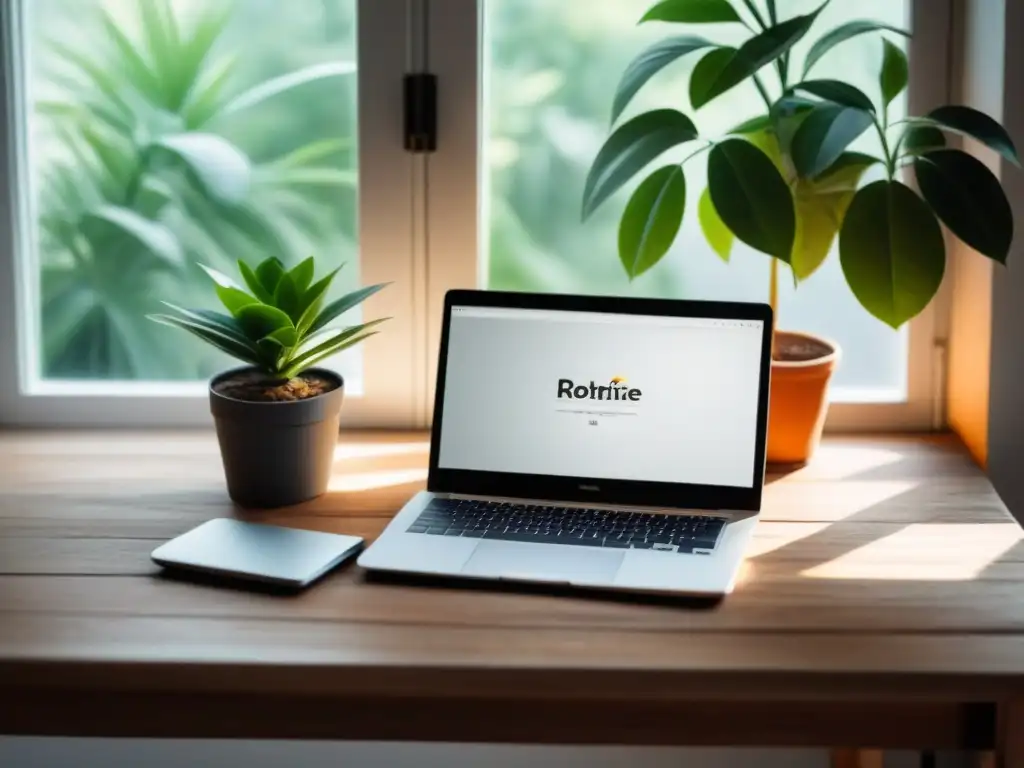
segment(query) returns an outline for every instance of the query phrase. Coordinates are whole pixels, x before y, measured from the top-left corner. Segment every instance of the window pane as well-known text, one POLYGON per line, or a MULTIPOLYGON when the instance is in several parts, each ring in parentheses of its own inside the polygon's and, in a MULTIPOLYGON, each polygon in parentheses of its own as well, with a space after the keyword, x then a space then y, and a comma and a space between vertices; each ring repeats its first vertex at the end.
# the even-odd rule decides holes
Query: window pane
MULTIPOLYGON (((716 256, 704 239, 695 213, 705 184, 706 154, 687 162, 688 198, 683 228, 670 254, 656 267, 630 284, 617 258, 618 219, 635 183, 611 199, 585 224, 580 223, 581 195, 588 167, 608 133, 612 94, 627 63, 651 42, 682 33, 695 33, 736 45, 747 33, 736 25, 688 27, 655 23, 635 25, 652 0, 592 3, 539 0, 486 0, 484 52, 484 228, 487 240, 487 286, 495 289, 580 292, 680 298, 767 300, 770 264, 766 257, 738 243, 728 265, 716 256)), ((861 309, 846 285, 834 250, 824 266, 794 290, 789 270, 781 271, 780 326, 811 331, 836 339, 842 345, 845 357, 835 379, 833 399, 898 399, 906 396, 907 333, 893 331, 861 309)), ((814 78, 841 78, 876 96, 883 48, 876 36, 866 35, 838 45, 813 71, 814 78)), ((694 54, 665 68, 638 93, 625 116, 667 105, 693 115, 687 95, 688 76, 700 54, 694 54)), ((765 111, 755 88, 746 83, 704 107, 695 117, 702 135, 713 136, 765 111)), ((815 25, 811 39, 847 20, 869 18, 904 27, 909 14, 909 0, 860 0, 856 3, 832 3, 815 25)), ((818 0, 789 0, 778 5, 788 14, 804 13, 819 6, 818 0)), ((877 136, 865 134, 853 148, 870 152, 877 148, 877 136)), ((793 71, 801 65, 810 43, 804 40, 793 52, 793 71)), ((904 117, 905 95, 892 106, 891 120, 904 117)), ((666 155, 664 160, 683 160, 695 147, 690 146, 666 155)))
MULTIPOLYGON (((322 272, 347 262, 332 291, 351 290, 359 281, 356 221, 356 0, 291 0, 285 13, 279 0, 247 0, 233 3, 198 0, 35 0, 27 3, 31 173, 35 247, 27 269, 36 355, 27 361, 33 380, 198 380, 237 363, 185 333, 144 319, 164 302, 222 310, 200 263, 237 277, 236 259, 253 264, 276 255, 289 267, 314 253, 322 272)), ((357 349, 333 365, 344 370, 348 388, 360 389, 361 357, 357 349)))

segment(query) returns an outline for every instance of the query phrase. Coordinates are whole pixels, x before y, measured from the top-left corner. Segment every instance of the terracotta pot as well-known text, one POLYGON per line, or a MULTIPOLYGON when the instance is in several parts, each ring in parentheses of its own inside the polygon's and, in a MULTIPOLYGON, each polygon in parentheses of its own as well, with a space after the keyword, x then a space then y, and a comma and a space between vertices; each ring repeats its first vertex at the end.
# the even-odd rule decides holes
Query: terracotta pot
POLYGON ((813 455, 819 444, 828 409, 828 385, 834 370, 840 359, 840 348, 833 342, 811 334, 776 330, 775 336, 770 396, 767 450, 767 461, 771 464, 797 465, 806 463, 813 455))

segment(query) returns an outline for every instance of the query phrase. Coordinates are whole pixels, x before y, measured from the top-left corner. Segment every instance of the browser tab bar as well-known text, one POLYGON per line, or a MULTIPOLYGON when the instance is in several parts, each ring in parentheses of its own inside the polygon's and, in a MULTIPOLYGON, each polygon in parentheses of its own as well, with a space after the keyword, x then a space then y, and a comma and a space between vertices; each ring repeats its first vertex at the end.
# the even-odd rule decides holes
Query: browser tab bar
POLYGON ((498 318, 556 322, 589 323, 609 323, 625 325, 635 325, 708 328, 715 329, 745 329, 761 331, 763 327, 763 321, 741 320, 722 318, 683 317, 659 315, 642 315, 555 310, 499 307, 456 306, 452 308, 453 317, 498 318))

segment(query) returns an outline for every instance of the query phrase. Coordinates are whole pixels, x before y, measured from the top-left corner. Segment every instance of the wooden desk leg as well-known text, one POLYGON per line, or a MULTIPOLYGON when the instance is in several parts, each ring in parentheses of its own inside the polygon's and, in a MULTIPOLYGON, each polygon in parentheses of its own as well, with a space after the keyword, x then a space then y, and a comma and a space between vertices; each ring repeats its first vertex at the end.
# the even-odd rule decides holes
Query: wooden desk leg
POLYGON ((996 750, 994 756, 994 760, 990 761, 996 768, 1024 768, 1024 700, 1018 699, 1000 703, 999 708, 996 741, 996 750))
POLYGON ((832 749, 831 754, 831 768, 883 768, 884 762, 883 752, 879 750, 839 749, 832 749))

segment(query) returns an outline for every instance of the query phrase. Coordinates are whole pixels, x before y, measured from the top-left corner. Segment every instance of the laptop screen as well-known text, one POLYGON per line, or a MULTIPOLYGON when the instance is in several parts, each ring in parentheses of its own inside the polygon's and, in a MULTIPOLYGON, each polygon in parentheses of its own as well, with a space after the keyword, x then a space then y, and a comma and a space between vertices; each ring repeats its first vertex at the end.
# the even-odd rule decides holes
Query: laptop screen
POLYGON ((754 482, 763 321, 660 316, 455 305, 451 314, 438 466, 445 469, 752 488, 754 482))

